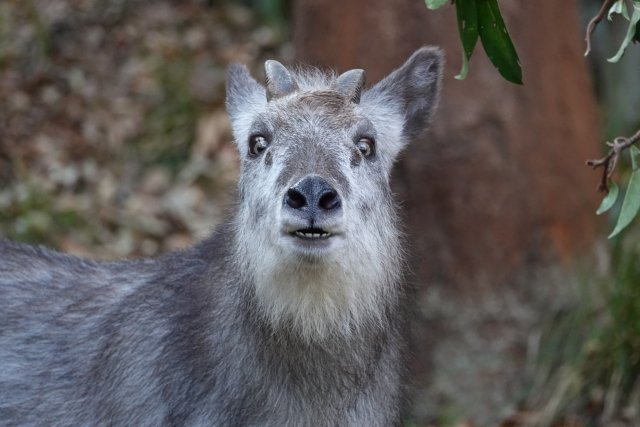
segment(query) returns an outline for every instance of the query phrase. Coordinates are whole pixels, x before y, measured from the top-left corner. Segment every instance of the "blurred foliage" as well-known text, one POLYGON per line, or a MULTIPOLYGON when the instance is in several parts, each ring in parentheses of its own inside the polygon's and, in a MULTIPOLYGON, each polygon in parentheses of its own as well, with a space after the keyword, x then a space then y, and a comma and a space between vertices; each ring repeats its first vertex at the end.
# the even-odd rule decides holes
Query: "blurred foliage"
POLYGON ((615 240, 611 261, 610 272, 600 277, 594 276, 592 267, 581 279, 580 302, 574 309, 559 314, 548 322, 540 339, 541 347, 537 354, 536 368, 532 375, 529 402, 530 409, 536 416, 536 425, 554 425, 571 419, 579 426, 640 426, 640 264, 638 260, 640 256, 640 229, 633 228, 621 238, 615 240))
POLYGON ((192 0, 178 2, 167 0, 4 0, 0 2, 0 216, 0 235, 17 240, 44 243, 73 253, 102 258, 147 256, 186 245, 207 235, 214 224, 222 220, 239 167, 224 107, 225 66, 234 61, 254 66, 254 74, 260 76, 260 64, 269 57, 289 61, 291 49, 285 40, 288 3, 284 1, 214 1, 192 0))
POLYGON ((76 228, 86 228, 87 224, 85 218, 73 209, 58 209, 51 199, 51 195, 25 185, 17 202, 11 204, 0 211, 0 223, 12 221, 14 226, 6 228, 8 233, 5 237, 15 240, 33 243, 40 243, 53 244, 51 230, 55 228, 68 232, 76 228))
POLYGON ((148 165, 158 164, 166 166, 175 174, 188 160, 195 137, 199 106, 189 90, 189 77, 192 71, 192 57, 190 52, 182 52, 169 61, 163 61, 153 67, 153 77, 159 88, 157 101, 146 113, 143 119, 145 124, 140 133, 131 139, 130 143, 139 150, 138 157, 148 165))
POLYGON ((289 22, 290 22, 291 0, 251 0, 251 4, 253 7, 265 21, 273 25, 277 25, 281 27, 287 27, 289 22))

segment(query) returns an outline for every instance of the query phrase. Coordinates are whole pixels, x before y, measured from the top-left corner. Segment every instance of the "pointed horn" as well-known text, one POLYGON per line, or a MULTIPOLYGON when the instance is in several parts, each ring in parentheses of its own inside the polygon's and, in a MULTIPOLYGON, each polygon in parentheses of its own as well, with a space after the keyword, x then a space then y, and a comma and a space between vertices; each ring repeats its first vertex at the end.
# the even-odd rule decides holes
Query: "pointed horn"
POLYGON ((267 101, 271 101, 272 99, 276 99, 289 94, 297 90, 298 86, 289 72, 280 62, 273 60, 267 60, 265 63, 266 87, 267 101))
POLYGON ((361 69, 352 69, 340 75, 337 79, 334 85, 335 89, 353 102, 353 103, 359 104, 362 90, 365 83, 365 71, 361 69))

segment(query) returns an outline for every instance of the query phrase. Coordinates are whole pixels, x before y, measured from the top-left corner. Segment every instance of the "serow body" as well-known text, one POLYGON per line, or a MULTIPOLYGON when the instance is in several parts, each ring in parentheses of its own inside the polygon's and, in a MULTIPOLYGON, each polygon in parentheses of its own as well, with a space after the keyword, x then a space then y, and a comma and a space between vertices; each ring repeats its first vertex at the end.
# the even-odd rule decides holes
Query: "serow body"
POLYGON ((0 240, 0 426, 387 426, 399 423, 403 391, 406 310, 402 240, 388 178, 394 161, 402 147, 425 131, 438 97, 442 64, 440 50, 426 47, 415 52, 406 63, 368 90, 364 90, 364 70, 352 70, 335 77, 315 70, 290 71, 277 61, 266 61, 266 86, 257 83, 242 65, 232 65, 228 72, 227 107, 241 161, 238 200, 228 219, 209 238, 191 248, 154 259, 99 263, 36 247, 0 240))

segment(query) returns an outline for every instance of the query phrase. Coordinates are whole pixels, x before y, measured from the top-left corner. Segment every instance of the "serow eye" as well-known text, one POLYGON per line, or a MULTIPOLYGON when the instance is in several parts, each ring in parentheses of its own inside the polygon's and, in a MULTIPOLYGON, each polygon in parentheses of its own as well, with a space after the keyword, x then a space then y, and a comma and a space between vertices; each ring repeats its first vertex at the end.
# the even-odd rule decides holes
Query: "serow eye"
POLYGON ((265 137, 261 135, 255 135, 250 137, 249 144, 249 154, 256 156, 260 154, 267 148, 269 143, 265 137))
POLYGON ((373 155, 375 151, 375 144, 372 138, 365 137, 361 137, 356 144, 357 149, 360 151, 365 158, 373 155))

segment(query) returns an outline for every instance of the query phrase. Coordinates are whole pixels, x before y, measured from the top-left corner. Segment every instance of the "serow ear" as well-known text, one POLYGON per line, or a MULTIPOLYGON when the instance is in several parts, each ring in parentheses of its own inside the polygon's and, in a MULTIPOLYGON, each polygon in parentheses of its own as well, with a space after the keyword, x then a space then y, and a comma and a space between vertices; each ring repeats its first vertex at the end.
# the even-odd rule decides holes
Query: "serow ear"
POLYGON ((422 47, 413 54, 404 64, 382 80, 366 93, 367 100, 379 102, 386 102, 399 106, 404 117, 403 136, 410 140, 419 136, 428 126, 439 99, 439 93, 441 85, 441 78, 444 59, 440 49, 433 47, 422 47))
POLYGON ((272 99, 276 99, 289 94, 297 90, 298 86, 290 73, 280 62, 273 60, 267 60, 265 63, 265 68, 267 97, 267 101, 271 101, 272 99))
POLYGON ((251 76, 246 66, 239 64, 233 64, 228 67, 226 90, 226 108, 228 113, 232 120, 238 117, 242 112, 251 111, 256 104, 264 100, 265 89, 251 76))

